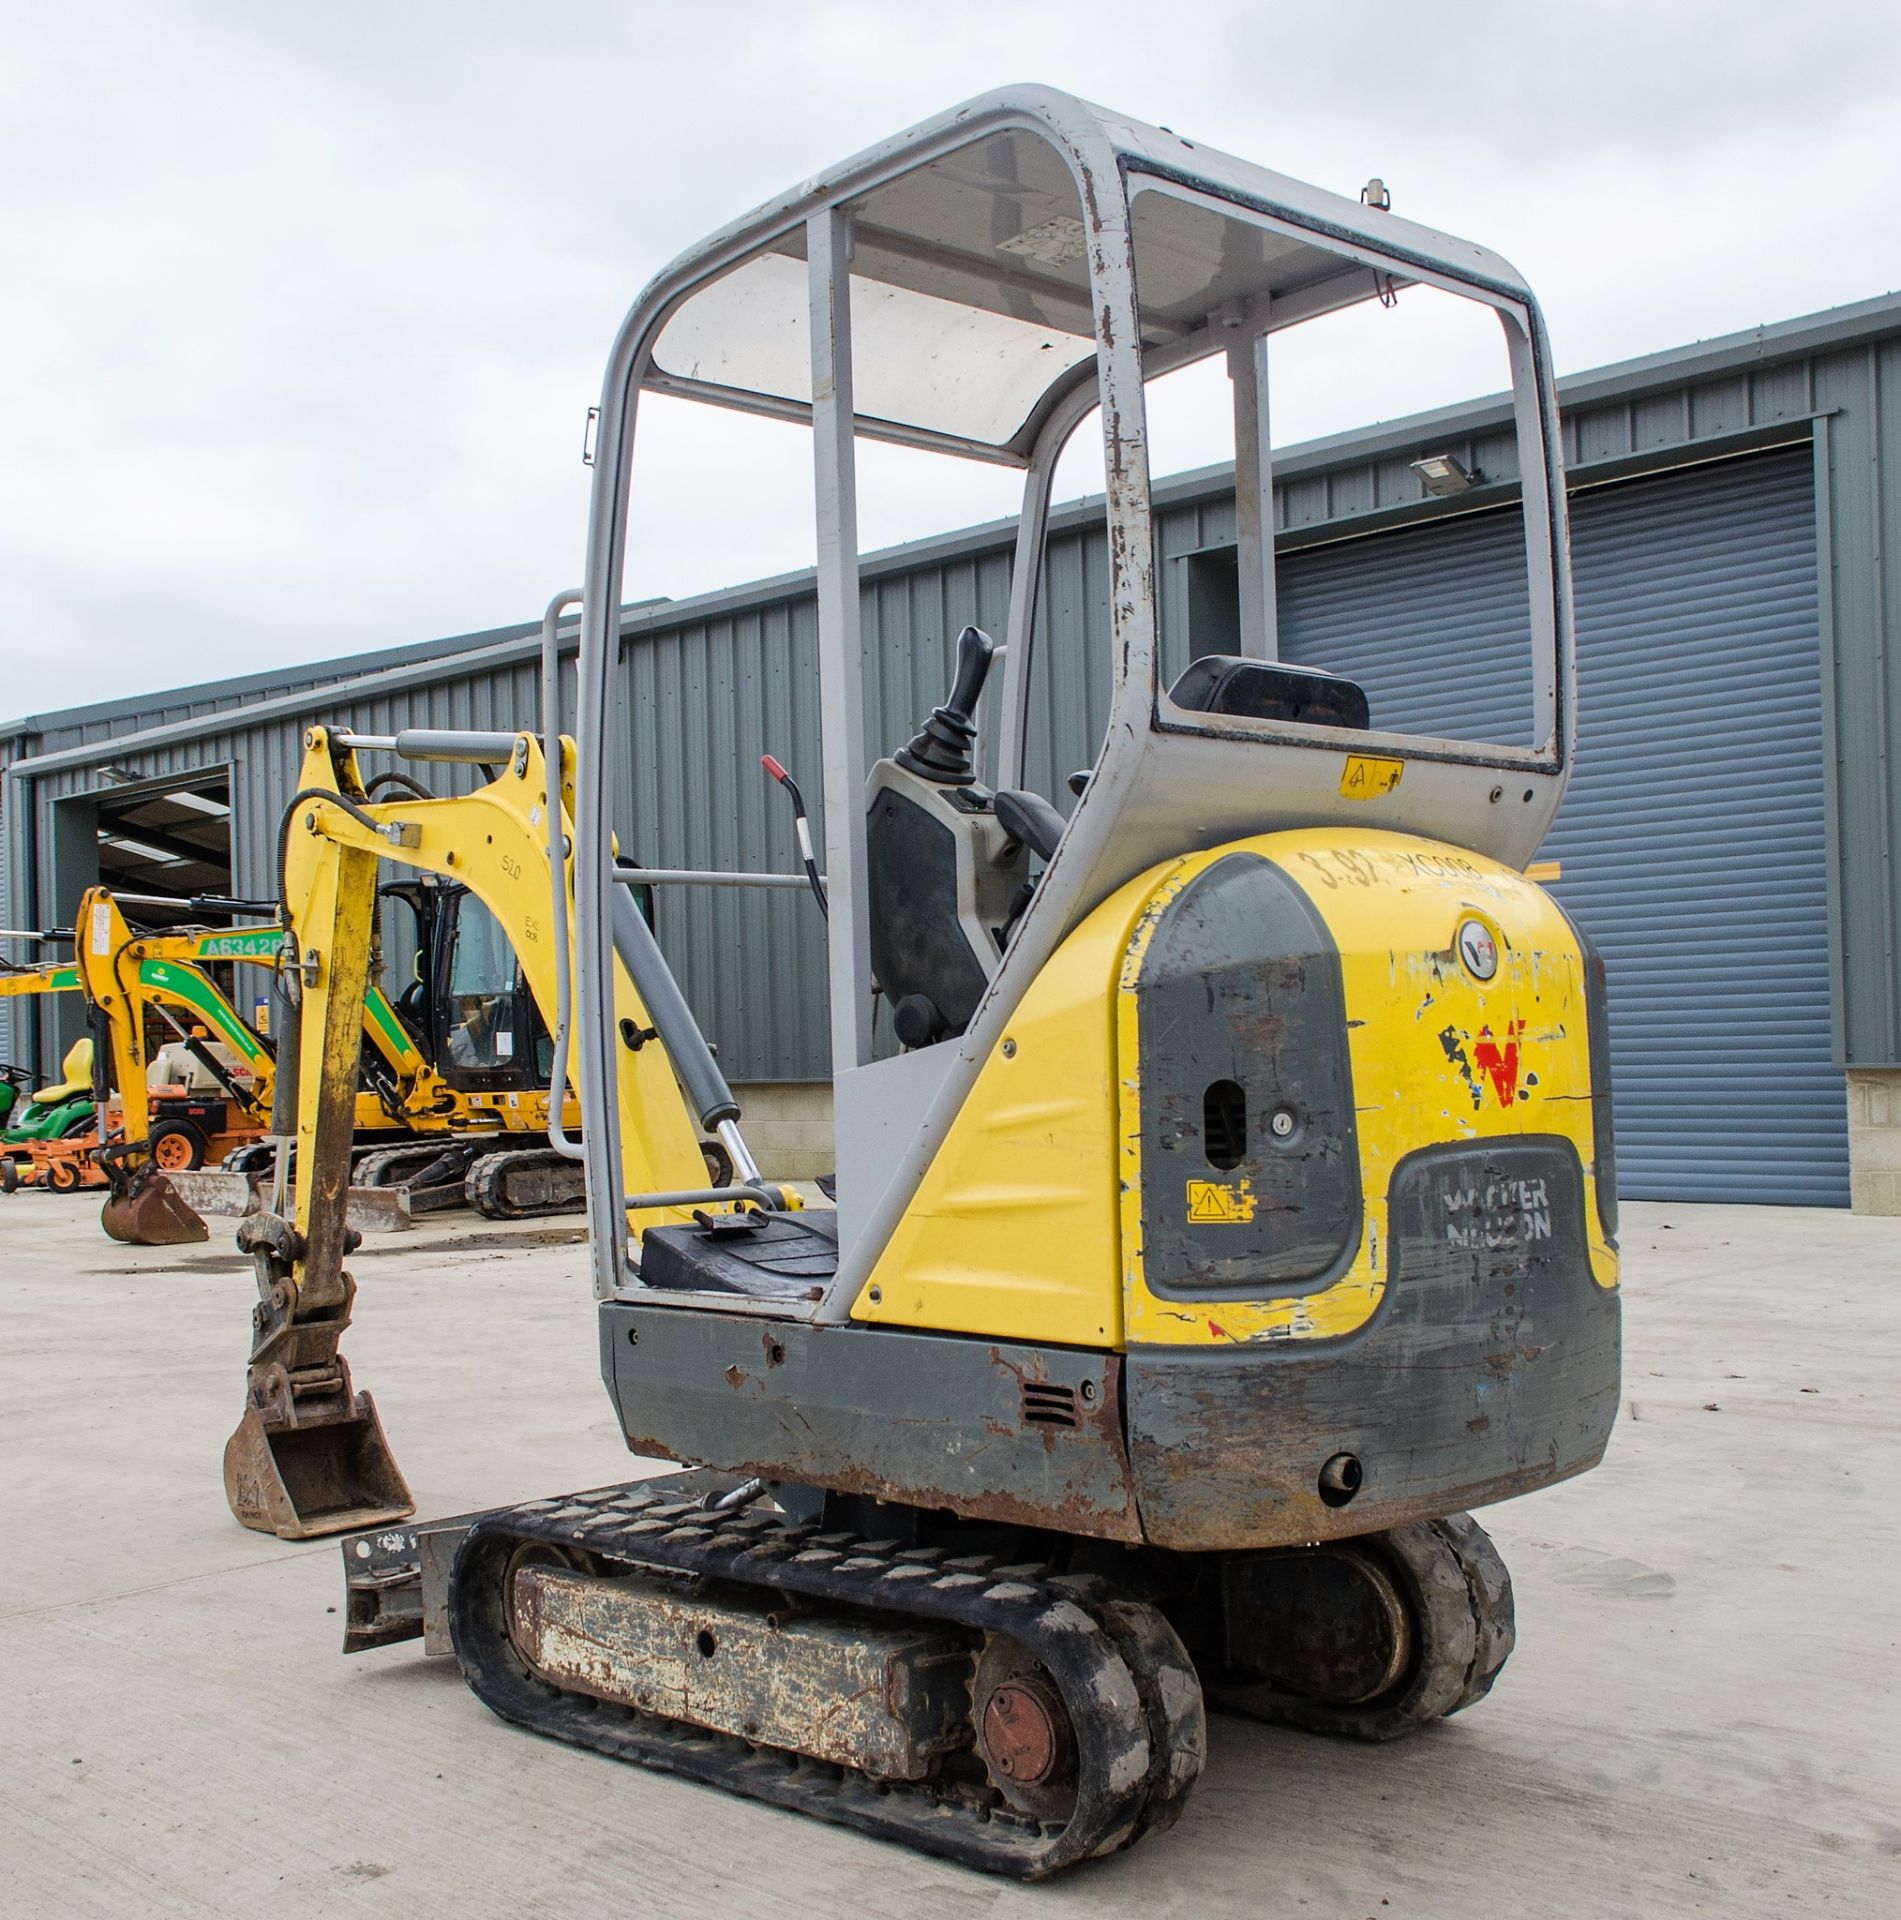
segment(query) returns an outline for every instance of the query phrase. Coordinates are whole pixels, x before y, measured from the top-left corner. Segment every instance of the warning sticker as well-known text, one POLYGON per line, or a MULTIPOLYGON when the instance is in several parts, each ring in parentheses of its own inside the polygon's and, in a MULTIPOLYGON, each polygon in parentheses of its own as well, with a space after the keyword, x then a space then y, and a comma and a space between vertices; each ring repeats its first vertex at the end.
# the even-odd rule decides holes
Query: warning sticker
POLYGON ((1347 757, 1339 788, 1341 795, 1351 798, 1371 798, 1392 792, 1400 783, 1404 770, 1404 762, 1397 759, 1352 755, 1347 757))
POLYGON ((1189 1180, 1186 1184, 1187 1220, 1195 1224, 1241 1224, 1253 1221, 1257 1203, 1246 1179, 1234 1184, 1208 1181, 1189 1180))
POLYGON ((91 909, 91 950, 93 954, 102 956, 110 953, 111 939, 110 909, 104 902, 96 902, 91 909))

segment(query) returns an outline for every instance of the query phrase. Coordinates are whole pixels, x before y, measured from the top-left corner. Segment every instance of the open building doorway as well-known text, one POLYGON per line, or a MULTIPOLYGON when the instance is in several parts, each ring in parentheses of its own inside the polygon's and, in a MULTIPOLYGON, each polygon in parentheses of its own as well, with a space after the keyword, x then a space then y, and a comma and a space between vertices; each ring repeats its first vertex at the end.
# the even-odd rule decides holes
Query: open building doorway
POLYGON ((116 891, 180 903, 175 907, 147 903, 130 916, 138 924, 160 929, 201 919, 187 904, 195 895, 229 895, 232 884, 230 782, 226 773, 187 776, 162 784, 142 783, 96 793, 94 833, 99 882, 116 891))
MULTIPOLYGON (((71 927, 85 889, 102 883, 122 895, 142 896, 124 906, 130 924, 142 930, 162 931, 204 920, 189 902, 201 895, 229 895, 232 889, 231 792, 228 769, 197 770, 156 779, 106 770, 107 785, 52 803, 52 920, 71 927)), ((44 1075, 86 1031, 85 1010, 75 994, 49 996, 34 1020, 31 1066, 44 1075)), ((232 981, 222 977, 217 984, 229 991, 232 981)))

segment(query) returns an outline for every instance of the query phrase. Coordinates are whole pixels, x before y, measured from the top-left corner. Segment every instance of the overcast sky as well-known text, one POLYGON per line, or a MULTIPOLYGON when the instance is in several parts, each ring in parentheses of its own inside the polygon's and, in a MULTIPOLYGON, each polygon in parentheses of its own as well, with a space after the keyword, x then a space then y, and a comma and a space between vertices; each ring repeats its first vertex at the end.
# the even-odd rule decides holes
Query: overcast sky
MULTIPOLYGON (((323 6, 0 0, 0 715, 22 714, 526 619, 579 574, 587 505, 580 436, 615 326, 644 279, 680 249, 775 191, 944 106, 1012 79, 1042 80, 1342 192, 1383 175, 1399 212, 1496 247, 1539 289, 1562 373, 1852 301, 1901 286, 1901 10, 1885 4, 1403 4, 1081 5, 625 4, 327 0, 323 6)), ((803 432, 676 404, 654 408, 629 591, 683 596, 808 562, 809 454, 803 432)), ((870 450, 862 484, 867 548, 1004 511, 1011 484, 994 471, 870 450)), ((1158 464, 1171 470, 1227 455, 1219 408, 1192 390, 1156 410, 1158 464)), ((1384 388, 1277 398, 1277 440, 1393 411, 1384 388)), ((1449 343, 1416 397, 1431 401, 1483 386, 1449 343)))

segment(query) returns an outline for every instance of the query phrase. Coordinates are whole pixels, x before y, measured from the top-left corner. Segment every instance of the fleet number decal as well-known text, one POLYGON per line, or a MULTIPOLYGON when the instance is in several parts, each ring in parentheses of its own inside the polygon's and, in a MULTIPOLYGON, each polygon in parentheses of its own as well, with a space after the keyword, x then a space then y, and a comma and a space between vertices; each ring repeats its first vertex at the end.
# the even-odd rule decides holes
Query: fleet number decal
POLYGON ((208 959, 224 956, 274 954, 282 940, 282 933, 275 928, 205 937, 199 947, 200 957, 208 959))
POLYGON ((1398 759, 1353 755, 1347 757, 1339 788, 1341 795, 1351 798, 1371 798, 1392 792, 1400 783, 1404 769, 1404 762, 1398 759))

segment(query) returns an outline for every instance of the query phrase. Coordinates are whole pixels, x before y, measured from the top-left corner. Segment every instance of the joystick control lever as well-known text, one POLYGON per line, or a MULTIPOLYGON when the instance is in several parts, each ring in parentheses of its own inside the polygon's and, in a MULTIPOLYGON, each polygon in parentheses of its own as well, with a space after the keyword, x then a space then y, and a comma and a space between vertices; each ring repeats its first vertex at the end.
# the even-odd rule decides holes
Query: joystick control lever
POLYGON ((996 644, 976 626, 966 626, 957 638, 955 680, 945 704, 934 709, 920 731, 894 756, 899 766, 925 780, 941 786, 970 786, 975 780, 971 751, 976 733, 975 716, 996 644))

